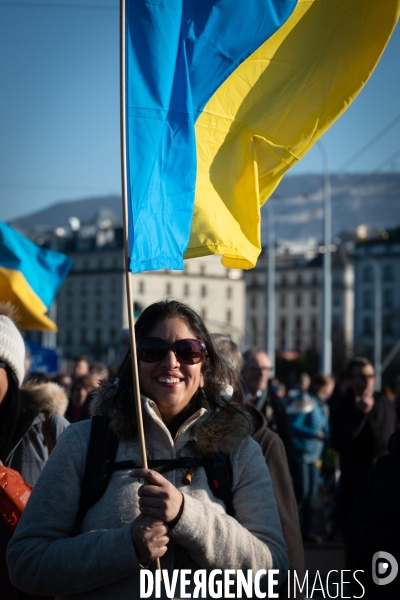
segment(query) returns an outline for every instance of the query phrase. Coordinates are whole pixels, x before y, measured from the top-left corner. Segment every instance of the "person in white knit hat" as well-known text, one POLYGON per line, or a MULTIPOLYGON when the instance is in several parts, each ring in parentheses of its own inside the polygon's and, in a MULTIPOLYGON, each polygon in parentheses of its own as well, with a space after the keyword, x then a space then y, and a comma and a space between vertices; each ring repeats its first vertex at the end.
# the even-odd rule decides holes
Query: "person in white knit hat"
MULTIPOLYGON (((63 416, 67 407, 68 399, 62 388, 54 383, 22 385, 25 373, 25 347, 23 338, 15 323, 16 312, 10 303, 0 302, 0 461, 6 466, 18 471, 29 484, 35 484, 47 460, 52 448, 69 423, 63 416)), ((17 599, 19 592, 11 585, 6 565, 6 546, 12 534, 0 518, 0 579, 3 597, 9 599, 17 599)))

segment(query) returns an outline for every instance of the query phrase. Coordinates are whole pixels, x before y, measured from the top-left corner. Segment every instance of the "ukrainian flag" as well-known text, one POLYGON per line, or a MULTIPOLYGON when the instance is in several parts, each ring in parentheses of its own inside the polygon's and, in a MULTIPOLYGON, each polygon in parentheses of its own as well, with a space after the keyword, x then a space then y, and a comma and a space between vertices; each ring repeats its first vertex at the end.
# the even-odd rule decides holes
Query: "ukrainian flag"
POLYGON ((19 323, 20 328, 57 331, 56 325, 45 314, 55 298, 56 294, 72 265, 73 261, 63 254, 42 248, 38 246, 3 222, 0 222, 0 300, 9 301, 18 308, 19 323))
POLYGON ((126 0, 126 116, 130 268, 134 272, 157 269, 183 269, 183 259, 210 254, 221 254, 223 265, 233 268, 252 268, 260 252, 260 208, 275 189, 286 171, 299 160, 351 103, 371 75, 397 22, 400 0, 225 0, 126 0))

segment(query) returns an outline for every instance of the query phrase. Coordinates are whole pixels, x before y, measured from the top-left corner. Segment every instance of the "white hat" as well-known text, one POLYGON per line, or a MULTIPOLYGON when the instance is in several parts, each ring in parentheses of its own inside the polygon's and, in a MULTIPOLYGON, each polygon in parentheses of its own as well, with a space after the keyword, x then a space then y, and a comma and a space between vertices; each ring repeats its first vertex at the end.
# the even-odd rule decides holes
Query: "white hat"
POLYGON ((13 321, 14 313, 12 306, 8 303, 0 303, 0 361, 4 362, 9 366, 16 376, 20 387, 23 383, 25 372, 24 364, 25 356, 25 346, 22 336, 13 321))

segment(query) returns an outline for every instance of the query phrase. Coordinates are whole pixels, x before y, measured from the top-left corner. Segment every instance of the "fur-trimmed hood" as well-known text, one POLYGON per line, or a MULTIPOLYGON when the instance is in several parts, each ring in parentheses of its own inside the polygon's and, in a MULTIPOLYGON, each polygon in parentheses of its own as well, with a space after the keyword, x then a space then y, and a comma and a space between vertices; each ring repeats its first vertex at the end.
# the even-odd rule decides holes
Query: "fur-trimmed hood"
MULTIPOLYGON (((235 409, 232 405, 227 404, 227 410, 206 409, 208 414, 205 418, 199 419, 199 424, 193 426, 194 438, 194 447, 201 456, 223 452, 232 454, 239 444, 249 433, 249 420, 243 412, 235 409)), ((116 434, 124 438, 137 435, 137 427, 136 422, 128 422, 123 413, 116 405, 115 393, 116 389, 109 383, 104 383, 94 391, 93 397, 90 407, 91 416, 106 414, 110 419, 112 428, 116 434)), ((158 411, 154 402, 142 396, 142 406, 148 404, 150 415, 152 408, 158 411)))
POLYGON ((52 382, 44 383, 35 383, 29 382, 20 388, 21 394, 37 407, 39 411, 43 411, 54 414, 64 415, 68 405, 68 398, 63 388, 57 384, 52 382))

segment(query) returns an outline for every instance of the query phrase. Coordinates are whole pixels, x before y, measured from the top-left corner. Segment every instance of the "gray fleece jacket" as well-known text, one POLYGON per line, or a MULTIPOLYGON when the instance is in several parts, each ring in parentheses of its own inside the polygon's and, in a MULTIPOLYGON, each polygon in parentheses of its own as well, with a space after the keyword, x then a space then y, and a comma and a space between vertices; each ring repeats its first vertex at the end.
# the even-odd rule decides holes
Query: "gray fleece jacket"
MULTIPOLYGON (((84 421, 69 426, 60 439, 35 487, 19 525, 8 548, 8 561, 11 579, 14 585, 31 593, 55 595, 63 599, 78 597, 82 600, 134 600, 140 598, 140 572, 142 568, 137 559, 131 535, 131 522, 139 515, 138 496, 139 483, 128 476, 128 471, 115 471, 104 495, 87 513, 82 522, 80 534, 72 538, 91 427, 91 421, 84 421)), ((231 453, 233 473, 233 504, 236 518, 227 516, 223 502, 215 497, 209 487, 204 469, 197 468, 190 486, 182 485, 183 470, 175 470, 165 475, 184 495, 184 506, 181 518, 169 534, 168 550, 161 560, 161 569, 176 569, 228 569, 241 570, 280 569, 280 582, 287 576, 287 553, 269 473, 259 446, 245 433, 242 418, 222 419, 222 414, 201 408, 183 424, 173 440, 153 401, 143 398, 143 412, 148 454, 150 458, 175 458, 181 456, 199 456, 220 450, 231 453)), ((94 401, 94 412, 109 413, 112 427, 121 437, 115 461, 132 460, 141 461, 137 435, 130 431, 122 414, 116 411, 106 394, 94 401)), ((261 583, 261 588, 266 591, 266 576, 261 583)), ((175 597, 179 598, 179 579, 175 597)))

